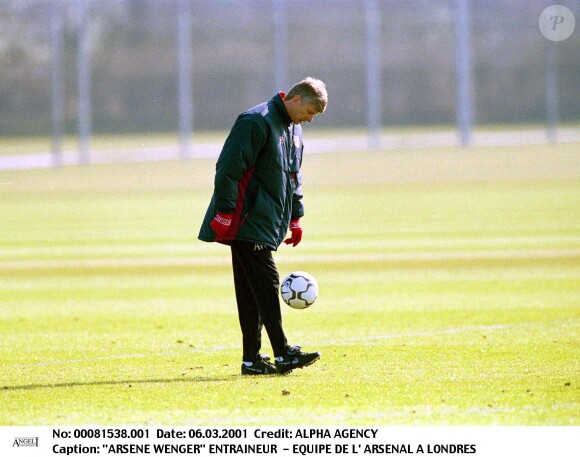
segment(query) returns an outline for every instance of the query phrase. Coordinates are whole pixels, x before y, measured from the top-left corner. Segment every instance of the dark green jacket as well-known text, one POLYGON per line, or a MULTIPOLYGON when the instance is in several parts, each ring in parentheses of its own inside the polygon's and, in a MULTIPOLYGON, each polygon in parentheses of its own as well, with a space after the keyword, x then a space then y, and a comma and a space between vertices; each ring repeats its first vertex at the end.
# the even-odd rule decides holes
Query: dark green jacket
POLYGON ((213 195, 199 233, 199 239, 210 242, 214 241, 227 244, 234 240, 238 240, 265 245, 275 250, 280 245, 287 233, 290 220, 300 218, 304 215, 300 169, 303 151, 301 126, 292 124, 285 108, 280 93, 269 101, 254 107, 238 116, 217 161, 213 195), (231 227, 223 237, 218 237, 209 225, 218 212, 233 214, 231 227))

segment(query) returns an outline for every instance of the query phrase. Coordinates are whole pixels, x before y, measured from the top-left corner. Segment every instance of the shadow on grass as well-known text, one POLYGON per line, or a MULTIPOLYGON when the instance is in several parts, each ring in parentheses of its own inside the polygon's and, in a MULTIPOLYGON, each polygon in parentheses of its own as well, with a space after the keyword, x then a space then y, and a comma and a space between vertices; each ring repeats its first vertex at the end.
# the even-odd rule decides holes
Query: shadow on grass
MULTIPOLYGON (((0 387, 0 392, 33 390, 38 389, 70 388, 92 386, 111 386, 126 385, 129 389, 135 385, 144 384, 184 383, 214 382, 233 381, 241 378, 241 375, 236 375, 232 374, 227 376, 204 376, 188 377, 169 379, 155 379, 133 380, 105 381, 81 382, 72 382, 48 384, 33 384, 17 386, 4 386, 0 387)), ((264 376, 267 378, 271 376, 264 376)))

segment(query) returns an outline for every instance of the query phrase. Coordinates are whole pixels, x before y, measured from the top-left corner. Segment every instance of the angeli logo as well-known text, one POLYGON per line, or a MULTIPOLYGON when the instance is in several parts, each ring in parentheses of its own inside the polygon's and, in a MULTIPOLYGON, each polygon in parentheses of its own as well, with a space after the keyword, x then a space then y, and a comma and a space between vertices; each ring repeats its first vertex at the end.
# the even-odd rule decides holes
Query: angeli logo
POLYGON ((38 437, 15 437, 14 440, 12 448, 13 447, 38 447, 38 441, 39 441, 38 437))

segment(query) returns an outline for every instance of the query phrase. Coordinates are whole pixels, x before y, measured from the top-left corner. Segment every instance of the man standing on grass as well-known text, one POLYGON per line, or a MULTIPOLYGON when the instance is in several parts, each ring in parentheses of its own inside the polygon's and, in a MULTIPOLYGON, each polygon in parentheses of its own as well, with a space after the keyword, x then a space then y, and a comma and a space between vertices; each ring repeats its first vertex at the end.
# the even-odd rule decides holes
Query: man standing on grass
POLYGON ((303 237, 300 219, 304 214, 300 169, 303 151, 301 122, 312 122, 315 115, 325 111, 327 103, 327 92, 324 82, 313 78, 307 78, 293 86, 287 94, 280 92, 269 101, 256 106, 238 116, 217 161, 213 195, 200 230, 199 239, 203 241, 224 243, 231 247, 235 291, 243 342, 242 374, 282 374, 310 365, 320 358, 320 352, 307 353, 301 351, 301 347, 288 345, 283 328, 278 292, 279 276, 272 254, 283 242, 297 246, 303 237), (266 329, 275 357, 273 365, 269 357, 260 353, 262 326, 266 329), (284 240, 289 228, 292 236, 284 240))

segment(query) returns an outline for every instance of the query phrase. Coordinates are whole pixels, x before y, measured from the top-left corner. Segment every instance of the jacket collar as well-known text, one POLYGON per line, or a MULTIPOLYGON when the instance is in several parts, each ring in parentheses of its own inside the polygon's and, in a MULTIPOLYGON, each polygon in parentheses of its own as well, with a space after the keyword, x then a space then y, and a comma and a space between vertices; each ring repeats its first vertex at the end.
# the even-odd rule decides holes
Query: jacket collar
POLYGON ((288 127, 292 122, 284 105, 282 98, 282 96, 285 96, 284 92, 281 92, 277 94, 272 98, 272 101, 275 107, 276 107, 280 114, 283 122, 286 127, 288 127))

